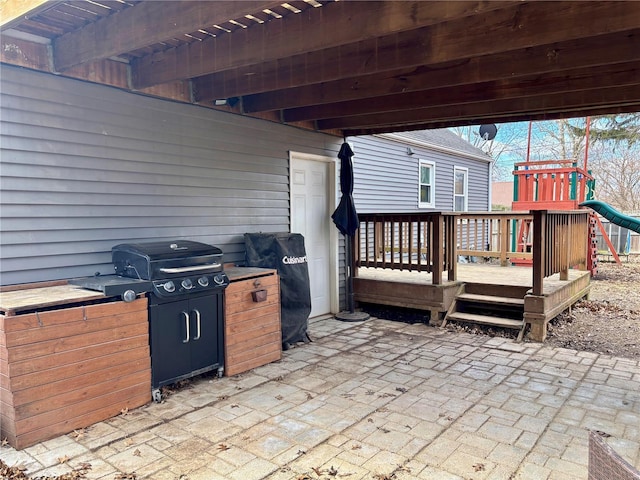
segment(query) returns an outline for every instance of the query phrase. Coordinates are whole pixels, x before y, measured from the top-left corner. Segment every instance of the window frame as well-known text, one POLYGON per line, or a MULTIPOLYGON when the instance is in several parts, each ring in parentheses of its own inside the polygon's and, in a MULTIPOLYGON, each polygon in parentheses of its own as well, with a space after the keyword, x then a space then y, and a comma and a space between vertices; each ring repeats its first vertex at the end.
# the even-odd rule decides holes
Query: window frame
POLYGON ((469 178, 469 168, 465 167, 454 166, 453 185, 453 212, 467 212, 468 210, 469 190, 468 186, 469 178), (459 172, 464 173, 464 186, 463 184, 464 192, 462 195, 456 193, 456 174, 459 172), (459 197, 463 197, 464 201, 463 210, 456 210, 456 199, 459 197))
POLYGON ((418 208, 435 208, 435 196, 436 176, 436 165, 434 161, 422 159, 419 159, 418 166, 418 208), (421 188, 423 184, 421 180, 422 176, 421 174, 423 166, 429 168, 431 172, 430 179, 430 187, 431 195, 430 202, 421 202, 421 188))

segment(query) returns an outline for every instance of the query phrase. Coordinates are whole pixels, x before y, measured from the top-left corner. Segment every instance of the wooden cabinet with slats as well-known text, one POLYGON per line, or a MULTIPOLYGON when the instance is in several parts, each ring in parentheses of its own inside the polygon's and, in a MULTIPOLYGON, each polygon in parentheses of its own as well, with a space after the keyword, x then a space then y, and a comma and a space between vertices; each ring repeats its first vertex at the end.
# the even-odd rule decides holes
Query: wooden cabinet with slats
POLYGON ((119 415, 122 411, 145 405, 151 401, 151 365, 150 361, 147 298, 140 297, 131 302, 126 302, 59 281, 36 284, 2 287, 0 293, 0 438, 16 449, 21 449, 119 415))
POLYGON ((276 270, 250 267, 228 267, 224 269, 231 281, 225 292, 225 375, 230 376, 279 360, 282 354, 279 277, 276 270))

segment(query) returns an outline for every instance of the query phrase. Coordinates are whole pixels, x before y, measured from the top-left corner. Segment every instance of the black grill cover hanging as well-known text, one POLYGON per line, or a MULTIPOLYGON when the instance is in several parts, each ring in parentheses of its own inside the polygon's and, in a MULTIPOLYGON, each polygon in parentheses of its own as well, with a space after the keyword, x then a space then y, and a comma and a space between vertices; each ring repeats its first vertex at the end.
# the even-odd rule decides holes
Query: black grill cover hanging
POLYGON ((280 278, 282 343, 285 350, 292 344, 310 341, 307 332, 309 314, 311 310, 311 299, 309 274, 304 239, 300 233, 245 233, 244 237, 246 250, 244 263, 248 266, 276 269, 280 278))

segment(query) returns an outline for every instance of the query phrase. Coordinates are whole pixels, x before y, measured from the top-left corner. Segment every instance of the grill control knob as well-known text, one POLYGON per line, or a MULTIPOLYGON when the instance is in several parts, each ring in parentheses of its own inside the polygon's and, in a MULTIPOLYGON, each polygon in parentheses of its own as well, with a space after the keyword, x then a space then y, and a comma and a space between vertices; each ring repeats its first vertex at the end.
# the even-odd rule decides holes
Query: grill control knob
POLYGON ((217 285, 222 285, 225 283, 225 279, 223 275, 217 274, 219 275, 215 275, 213 279, 214 281, 217 285))
POLYGON ((121 297, 124 302, 131 302, 135 300, 137 296, 134 290, 129 289, 129 290, 124 291, 121 297))
POLYGON ((198 278, 198 284, 203 287, 207 287, 209 285, 209 281, 207 277, 205 276, 198 278))
POLYGON ((182 287, 187 290, 193 288, 193 284, 191 280, 192 279, 186 278, 181 283, 182 287))
POLYGON ((163 286, 166 291, 170 293, 174 292, 176 287, 173 281, 167 281, 163 286))

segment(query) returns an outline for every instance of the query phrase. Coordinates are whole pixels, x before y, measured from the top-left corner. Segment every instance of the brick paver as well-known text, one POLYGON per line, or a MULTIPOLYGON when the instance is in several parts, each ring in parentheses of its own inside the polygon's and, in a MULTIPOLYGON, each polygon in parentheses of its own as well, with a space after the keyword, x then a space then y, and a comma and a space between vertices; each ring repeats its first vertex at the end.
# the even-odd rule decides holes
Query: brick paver
POLYGON ((412 325, 377 319, 354 323, 325 319, 310 322, 309 332, 314 341, 284 352, 283 360, 234 377, 216 379, 206 376, 195 380, 160 403, 148 405, 70 435, 62 436, 19 451, 6 446, 0 448, 0 458, 9 465, 23 465, 33 477, 66 473, 83 462, 91 464, 90 479, 114 479, 119 474, 135 472, 138 479, 220 480, 373 479, 419 480, 436 479, 574 480, 587 478, 588 441, 587 428, 602 431, 610 445, 632 464, 640 466, 640 361, 502 339, 449 332, 421 324, 412 325))

